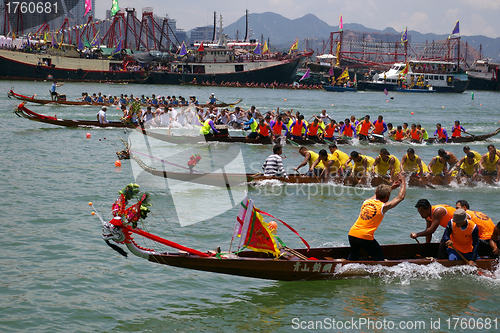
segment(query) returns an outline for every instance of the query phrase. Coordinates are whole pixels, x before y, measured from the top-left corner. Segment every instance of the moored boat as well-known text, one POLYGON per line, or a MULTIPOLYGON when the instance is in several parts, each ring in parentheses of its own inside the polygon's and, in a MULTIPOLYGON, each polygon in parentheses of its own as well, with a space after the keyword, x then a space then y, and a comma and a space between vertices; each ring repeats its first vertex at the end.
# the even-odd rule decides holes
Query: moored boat
POLYGON ((411 60, 407 63, 399 62, 394 64, 389 70, 380 74, 375 74, 371 81, 358 81, 358 90, 394 91, 405 86, 410 89, 417 87, 421 88, 426 87, 432 87, 432 91, 443 93, 463 93, 467 88, 469 83, 467 74, 458 70, 456 64, 452 62, 423 60, 411 60))
POLYGON ((329 85, 323 85, 323 89, 327 91, 340 92, 355 92, 358 90, 354 87, 335 86, 329 85))
POLYGON ((467 72, 470 82, 468 88, 470 90, 485 90, 500 91, 500 83, 499 79, 500 69, 500 63, 495 63, 490 59, 480 59, 475 61, 473 65, 467 72))

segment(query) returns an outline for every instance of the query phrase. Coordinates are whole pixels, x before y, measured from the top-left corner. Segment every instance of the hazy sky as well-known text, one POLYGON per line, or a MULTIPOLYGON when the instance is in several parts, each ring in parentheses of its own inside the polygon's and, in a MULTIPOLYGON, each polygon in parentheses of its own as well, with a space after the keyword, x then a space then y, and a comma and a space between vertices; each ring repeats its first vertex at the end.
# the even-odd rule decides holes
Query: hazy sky
MULTIPOLYGON (((232 0, 187 0, 183 1, 161 0, 118 0, 120 8, 133 7, 140 13, 144 7, 152 7, 155 14, 161 16, 168 14, 170 18, 177 19, 177 28, 187 30, 198 26, 213 25, 213 11, 223 15, 224 26, 231 24, 244 15, 246 8, 252 13, 274 12, 290 19, 295 19, 308 14, 313 14, 328 24, 333 26, 338 25, 338 18, 342 13, 344 23, 358 23, 370 28, 383 30, 387 27, 391 27, 398 31, 403 31, 405 26, 410 30, 414 30, 425 33, 447 34, 452 32, 456 19, 460 21, 460 35, 483 35, 495 38, 500 37, 500 0, 398 0, 318 0, 314 1, 294 0, 254 0, 250 1, 232 0)), ((110 9, 112 0, 96 0, 96 13, 98 18, 105 18, 105 9, 110 9)))

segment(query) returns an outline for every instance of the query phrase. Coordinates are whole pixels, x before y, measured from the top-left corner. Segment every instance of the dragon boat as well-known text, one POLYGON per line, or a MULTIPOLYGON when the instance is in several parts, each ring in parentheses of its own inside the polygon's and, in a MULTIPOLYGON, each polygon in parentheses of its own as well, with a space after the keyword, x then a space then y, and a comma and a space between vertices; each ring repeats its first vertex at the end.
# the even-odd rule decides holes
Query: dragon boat
POLYGON ((148 195, 138 193, 138 185, 130 184, 120 192, 120 198, 113 204, 112 213, 114 218, 109 221, 104 220, 94 209, 93 213, 100 219, 103 229, 102 237, 108 245, 121 254, 127 257, 127 252, 117 244, 125 245, 132 254, 154 263, 188 269, 255 278, 286 281, 307 280, 330 280, 363 276, 380 275, 384 269, 400 265, 413 265, 416 271, 419 266, 438 265, 446 267, 467 266, 470 273, 492 276, 498 266, 498 259, 479 253, 480 257, 473 266, 461 260, 436 259, 439 244, 435 243, 382 245, 385 261, 375 261, 362 251, 359 261, 348 261, 349 247, 335 247, 313 248, 287 223, 255 207, 251 199, 245 198, 241 203, 230 247, 238 241, 237 251, 221 252, 219 246, 216 251, 204 252, 181 245, 138 228, 138 220, 146 218, 149 211, 148 195), (277 235, 278 225, 276 221, 264 222, 263 215, 280 222, 298 236, 307 248, 295 249, 289 248, 277 235), (172 253, 143 247, 134 240, 135 235, 143 237, 155 243, 165 245, 175 249, 172 253), (138 195, 138 202, 127 208, 128 201, 132 199, 134 195, 138 195))
MULTIPOLYGON (((41 99, 35 98, 35 95, 31 96, 27 96, 15 93, 12 89, 8 93, 9 98, 13 97, 19 100, 32 103, 46 105, 64 105, 83 106, 87 105, 100 106, 111 106, 113 105, 118 106, 118 103, 113 104, 106 102, 98 102, 76 101, 70 101, 66 100, 66 95, 58 95, 55 100, 41 99)), ((239 99, 239 100, 233 103, 225 103, 223 102, 212 104, 216 107, 227 107, 236 105, 240 103, 243 99, 239 99)), ((141 103, 141 106, 154 106, 151 104, 141 103)), ((201 104, 198 106, 204 107, 208 107, 210 104, 201 104)))

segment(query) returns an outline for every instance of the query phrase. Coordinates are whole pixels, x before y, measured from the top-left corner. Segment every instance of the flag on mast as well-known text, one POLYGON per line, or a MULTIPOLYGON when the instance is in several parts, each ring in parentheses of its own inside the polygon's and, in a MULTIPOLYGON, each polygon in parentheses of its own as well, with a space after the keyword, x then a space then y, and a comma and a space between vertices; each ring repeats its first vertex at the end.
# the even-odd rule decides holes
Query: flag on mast
POLYGON ((341 13, 339 20, 339 30, 342 31, 343 29, 343 22, 342 15, 341 13))
POLYGON ((310 69, 308 68, 304 75, 303 75, 299 81, 299 82, 309 77, 310 77, 310 69))
POLYGON ((118 0, 112 0, 112 6, 110 14, 112 18, 116 13, 118 13, 120 9, 119 7, 118 0))
POLYGON ((180 51, 179 55, 182 56, 186 55, 187 54, 187 50, 185 45, 184 42, 182 42, 180 51))
POLYGON ((298 50, 298 36, 296 40, 293 44, 290 49, 289 53, 290 53, 295 50, 298 50))
POLYGON ((203 41, 202 41, 197 51, 200 52, 204 51, 204 48, 203 41))
POLYGON ((262 44, 258 43, 256 47, 254 48, 253 53, 259 55, 263 52, 261 52, 261 47, 260 45, 262 44))
POLYGON ((401 37, 401 43, 403 44, 407 42, 408 42, 407 33, 407 27, 406 27, 404 32, 403 33, 401 37))
POLYGON ((269 51, 267 43, 267 41, 265 41, 265 42, 262 49, 262 54, 268 53, 269 51))
POLYGON ((453 35, 458 34, 460 33, 459 28, 459 20, 457 20, 454 28, 452 32, 448 38, 449 40, 453 35))
POLYGON ((92 9, 92 5, 91 0, 85 0, 85 4, 84 5, 85 9, 84 18, 92 9))

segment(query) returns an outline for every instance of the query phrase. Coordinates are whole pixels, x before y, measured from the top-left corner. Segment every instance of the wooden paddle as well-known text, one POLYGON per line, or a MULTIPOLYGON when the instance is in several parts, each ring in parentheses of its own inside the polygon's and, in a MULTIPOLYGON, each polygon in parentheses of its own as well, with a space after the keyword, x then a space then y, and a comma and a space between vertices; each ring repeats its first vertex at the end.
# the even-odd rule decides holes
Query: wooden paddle
POLYGON ((460 130, 463 132, 473 137, 477 136, 475 135, 474 135, 465 131, 466 130, 460 130))
POLYGON ((452 249, 456 251, 462 259, 463 260, 468 264, 470 265, 470 261, 465 258, 462 253, 455 248, 453 244, 451 244, 452 249))

